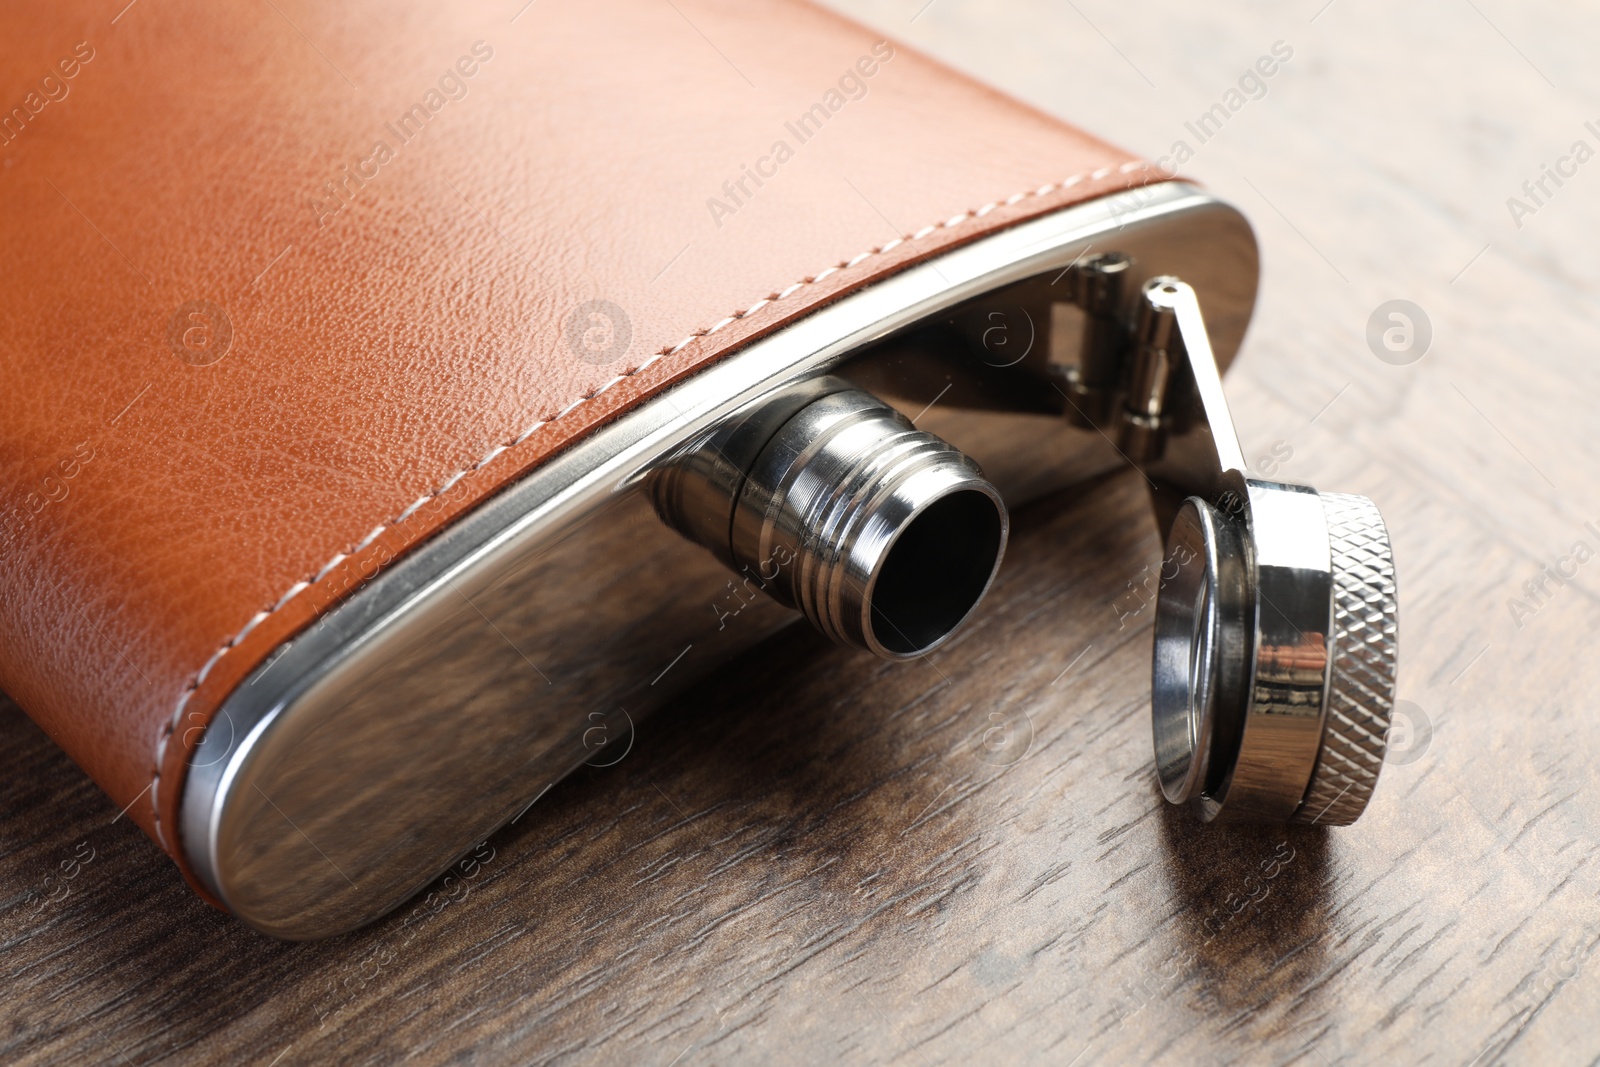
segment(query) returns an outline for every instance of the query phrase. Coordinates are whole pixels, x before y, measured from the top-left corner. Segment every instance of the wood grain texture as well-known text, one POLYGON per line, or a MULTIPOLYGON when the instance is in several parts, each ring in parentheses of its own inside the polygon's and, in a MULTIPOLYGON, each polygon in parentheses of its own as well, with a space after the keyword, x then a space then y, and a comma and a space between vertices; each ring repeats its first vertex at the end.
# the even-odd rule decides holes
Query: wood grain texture
POLYGON ((1582 140, 1599 149, 1600 71, 1588 56, 1600 17, 1551 3, 1320 1, 1208 11, 1093 1, 863 0, 850 11, 1046 108, 1154 157, 1184 138, 1196 152, 1184 169, 1245 209, 1258 228, 1266 264, 1259 315, 1227 385, 1248 455, 1277 458, 1279 475, 1376 499, 1395 538, 1401 601, 1401 695, 1413 724, 1362 822, 1343 831, 1202 828, 1160 801, 1150 763, 1147 612, 1120 627, 1112 602, 1160 549, 1138 476, 1126 472, 1020 512, 1006 568, 975 625, 926 663, 896 666, 857 656, 792 629, 645 724, 622 762, 570 778, 431 895, 367 931, 321 944, 270 942, 196 900, 159 852, 13 707, 0 708, 0 1038, 0 1060, 39 1063, 435 1061, 684 1064, 745 1062, 1584 1063, 1600 1061, 1597 869, 1600 560, 1532 600, 1522 587, 1600 528, 1595 422, 1600 162, 1547 189, 1518 225, 1505 202, 1582 140), (1395 297, 1422 305, 1434 328, 1428 355, 1407 367, 1380 362, 1364 340, 1372 310, 1395 297), (1280 40, 1294 56, 1203 145, 1185 130, 1280 40))

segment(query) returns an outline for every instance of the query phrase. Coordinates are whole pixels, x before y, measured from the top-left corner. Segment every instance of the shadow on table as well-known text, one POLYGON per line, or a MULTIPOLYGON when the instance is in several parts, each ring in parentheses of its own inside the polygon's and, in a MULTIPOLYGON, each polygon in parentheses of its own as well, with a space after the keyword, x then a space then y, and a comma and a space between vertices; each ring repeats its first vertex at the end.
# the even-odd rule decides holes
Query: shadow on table
POLYGON ((1175 923, 1180 945, 1162 976, 1170 989, 1193 983, 1189 994, 1203 1006, 1232 1016, 1263 1009, 1302 1012, 1304 998, 1314 995, 1313 981, 1324 972, 1327 949, 1340 917, 1329 912, 1330 833, 1325 827, 1297 826, 1202 824, 1188 808, 1161 803, 1160 838, 1177 913, 1175 923))

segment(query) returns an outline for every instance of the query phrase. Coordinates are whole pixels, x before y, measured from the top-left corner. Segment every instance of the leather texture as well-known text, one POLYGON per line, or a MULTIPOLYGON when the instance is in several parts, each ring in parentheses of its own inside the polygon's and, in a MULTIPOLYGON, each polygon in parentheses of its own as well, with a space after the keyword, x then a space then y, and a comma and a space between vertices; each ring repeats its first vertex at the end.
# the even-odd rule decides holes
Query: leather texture
POLYGON ((744 0, 563 0, 427 3, 182 0, 128 5, 71 1, 8 11, 0 52, 0 352, 7 387, 0 394, 0 685, 182 866, 175 829, 186 759, 221 700, 288 637, 454 516, 633 404, 745 343, 897 269, 1020 220, 1157 177, 1132 157, 831 13, 797 3, 744 0))

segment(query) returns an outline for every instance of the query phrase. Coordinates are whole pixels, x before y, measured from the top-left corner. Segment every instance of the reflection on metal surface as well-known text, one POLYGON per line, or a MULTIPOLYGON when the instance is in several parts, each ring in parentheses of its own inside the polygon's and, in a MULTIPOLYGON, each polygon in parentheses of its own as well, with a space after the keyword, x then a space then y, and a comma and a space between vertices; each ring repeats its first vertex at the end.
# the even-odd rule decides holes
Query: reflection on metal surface
POLYGON ((520 480, 393 565, 282 650, 227 700, 191 764, 183 801, 182 843, 191 864, 221 900, 252 926, 278 936, 304 939, 350 930, 399 904, 594 752, 591 713, 623 710, 636 722, 674 692, 799 616, 729 576, 725 562, 663 525, 644 486, 651 475, 716 430, 782 393, 831 374, 875 395, 975 461, 1009 507, 1071 485, 1123 463, 1105 433, 1072 426, 1060 373, 1079 341, 1054 332, 1070 297, 1067 267, 1097 251, 1129 256, 1128 293, 1156 272, 1180 274, 1204 296, 1219 364, 1231 360, 1247 323, 1256 287, 1256 246, 1241 216, 1191 187, 1175 183, 1087 203, 975 241, 815 312, 651 399, 520 480), (1025 341, 1023 355, 983 347, 1025 341))
POLYGON ((1148 282, 1138 320, 1125 422, 1126 439, 1159 485, 1156 506, 1186 492, 1170 526, 1157 610, 1152 682, 1153 737, 1159 782, 1168 801, 1194 803, 1203 818, 1349 824, 1364 811, 1381 767, 1394 694, 1396 631, 1392 552, 1380 516, 1366 498, 1319 493, 1314 489, 1247 478, 1194 290, 1174 277, 1148 282), (1196 422, 1183 416, 1185 399, 1202 417, 1196 422))
POLYGON ((892 659, 915 658, 943 644, 972 612, 998 570, 1008 528, 1006 504, 970 458, 932 434, 916 430, 904 415, 843 380, 826 376, 780 393, 748 416, 731 420, 679 458, 656 469, 648 483, 663 520, 725 561, 742 587, 796 608, 829 638, 892 659))

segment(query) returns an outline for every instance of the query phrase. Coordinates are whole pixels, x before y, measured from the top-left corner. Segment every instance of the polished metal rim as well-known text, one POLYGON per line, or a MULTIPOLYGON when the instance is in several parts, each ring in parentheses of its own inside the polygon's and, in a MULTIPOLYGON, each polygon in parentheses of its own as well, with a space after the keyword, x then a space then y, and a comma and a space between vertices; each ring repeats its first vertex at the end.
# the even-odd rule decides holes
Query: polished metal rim
POLYGON ((1214 728, 1219 715, 1216 707, 1219 652, 1223 526, 1212 507, 1200 498, 1189 498, 1180 509, 1170 532, 1160 574, 1161 594, 1158 603, 1153 649, 1152 712, 1156 770, 1166 800, 1179 804, 1202 794, 1210 761, 1214 728))

